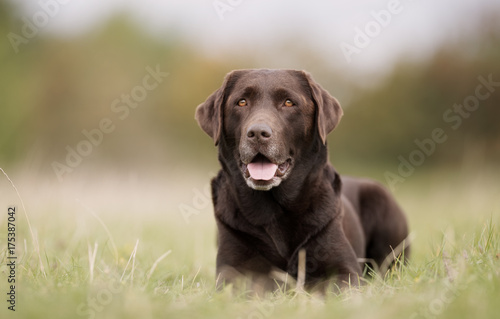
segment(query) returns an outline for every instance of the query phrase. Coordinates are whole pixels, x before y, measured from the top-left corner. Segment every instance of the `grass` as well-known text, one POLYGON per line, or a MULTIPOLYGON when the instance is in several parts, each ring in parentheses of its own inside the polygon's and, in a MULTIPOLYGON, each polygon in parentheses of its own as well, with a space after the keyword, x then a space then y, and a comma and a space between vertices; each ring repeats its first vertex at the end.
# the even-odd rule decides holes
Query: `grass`
POLYGON ((500 295, 500 238, 498 230, 499 205, 497 179, 489 174, 475 178, 474 184, 466 183, 454 174, 416 176, 405 183, 395 194, 409 216, 411 227, 415 234, 411 264, 389 273, 385 278, 378 277, 361 288, 354 288, 339 295, 329 294, 325 299, 291 291, 278 292, 261 299, 249 299, 233 294, 228 290, 219 293, 215 292, 215 228, 210 206, 202 195, 206 180, 187 181, 169 190, 159 183, 147 186, 123 183, 93 187, 90 191, 87 185, 40 189, 40 186, 21 182, 17 185, 24 200, 32 228, 31 232, 18 198, 8 181, 0 181, 0 211, 0 279, 1 287, 0 318, 328 318, 497 318, 500 295), (5 300, 8 274, 6 245, 7 231, 7 206, 17 205, 16 224, 17 255, 16 282, 16 313, 9 311, 5 300), (188 224, 181 213, 190 206, 188 224))

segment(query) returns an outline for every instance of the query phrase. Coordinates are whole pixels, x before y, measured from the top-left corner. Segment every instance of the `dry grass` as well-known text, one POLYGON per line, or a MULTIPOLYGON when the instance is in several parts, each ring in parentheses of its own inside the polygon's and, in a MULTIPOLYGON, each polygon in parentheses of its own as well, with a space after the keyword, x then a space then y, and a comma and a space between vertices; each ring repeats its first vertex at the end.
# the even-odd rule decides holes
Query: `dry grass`
MULTIPOLYGON (((207 181, 203 177, 167 191, 156 184, 127 186, 122 183, 90 189, 73 185, 40 189, 35 181, 15 181, 22 192, 13 189, 9 179, 0 182, 1 199, 0 209, 7 210, 8 205, 18 205, 17 225, 18 229, 17 304, 16 318, 284 318, 336 318, 446 318, 467 317, 494 318, 497 314, 497 301, 500 297, 500 241, 498 229, 499 204, 496 180, 493 176, 483 176, 472 185, 450 181, 448 175, 424 175, 406 183, 396 194, 403 207, 408 211, 414 235, 412 263, 391 272, 384 278, 377 276, 363 287, 349 290, 339 295, 330 294, 325 299, 309 295, 299 290, 279 291, 263 299, 251 300, 231 294, 228 289, 220 293, 215 293, 215 228, 210 207, 201 201, 193 202, 193 187, 202 190, 207 181), (179 209, 179 204, 198 205, 198 212, 186 223, 179 209), (23 208, 18 192, 22 195, 29 213, 23 208)), ((0 279, 3 288, 7 280, 6 251, 2 244, 0 279)), ((0 308, 1 318, 13 317, 5 302, 0 308)), ((0 229, 0 243, 6 238, 6 226, 0 229)), ((3 217, 0 225, 6 225, 3 217)))

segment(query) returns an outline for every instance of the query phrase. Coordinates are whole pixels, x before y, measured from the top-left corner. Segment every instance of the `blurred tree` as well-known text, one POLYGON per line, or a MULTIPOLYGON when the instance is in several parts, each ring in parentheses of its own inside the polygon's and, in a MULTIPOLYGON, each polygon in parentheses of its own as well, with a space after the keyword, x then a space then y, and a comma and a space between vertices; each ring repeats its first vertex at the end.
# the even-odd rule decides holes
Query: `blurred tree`
POLYGON ((425 159, 426 165, 443 163, 458 164, 471 153, 479 152, 482 159, 491 162, 500 161, 500 85, 500 19, 496 16, 485 19, 475 33, 462 38, 458 42, 444 43, 429 60, 413 62, 403 60, 397 64, 392 73, 377 85, 369 89, 360 89, 356 97, 345 109, 345 115, 340 127, 331 138, 334 148, 332 154, 341 162, 349 162, 368 163, 386 167, 397 167, 399 155, 406 158, 414 150, 419 148, 414 141, 430 138, 434 128, 442 128, 449 138, 443 145, 437 145, 435 153, 425 159), (464 118, 460 126, 456 129, 444 119, 444 114, 456 104, 463 104, 465 99, 476 94, 476 87, 482 83, 478 77, 488 79, 490 75, 498 83, 489 97, 480 101, 479 106, 468 118, 464 118))
MULTIPOLYGON (((85 138, 81 131, 96 129, 103 118, 110 118, 116 126, 114 133, 105 136, 101 145, 95 147, 87 162, 106 160, 114 164, 130 165, 172 162, 188 165, 202 161, 216 164, 215 149, 207 136, 198 128, 194 118, 194 108, 220 85, 225 74, 234 68, 273 67, 306 68, 326 88, 342 100, 346 95, 345 116, 335 134, 330 137, 335 162, 395 167, 399 155, 406 156, 417 147, 413 140, 429 138, 435 127, 445 128, 450 139, 425 161, 432 163, 450 162, 480 148, 485 158, 496 162, 500 157, 500 139, 499 116, 500 88, 491 94, 459 129, 452 131, 442 117, 445 112, 475 92, 479 76, 488 77, 491 73, 494 81, 500 81, 500 36, 498 15, 485 18, 475 33, 466 35, 457 42, 444 43, 430 59, 413 62, 402 59, 388 76, 370 88, 358 88, 340 76, 337 67, 319 60, 313 49, 302 49, 290 41, 275 48, 287 48, 288 58, 284 61, 271 53, 257 57, 222 53, 218 58, 208 57, 195 46, 190 44, 179 31, 164 34, 161 39, 148 36, 126 16, 120 15, 109 21, 103 28, 75 38, 61 40, 42 33, 21 48, 17 55, 7 40, 0 42, 0 164, 30 163, 40 170, 50 170, 52 161, 64 161, 68 147, 74 147, 85 138), (110 108, 114 101, 141 85, 147 67, 157 67, 170 75, 135 108, 130 108, 130 116, 122 119, 110 108)), ((19 29, 20 22, 12 19, 12 9, 2 2, 0 6, 0 34, 19 29)))

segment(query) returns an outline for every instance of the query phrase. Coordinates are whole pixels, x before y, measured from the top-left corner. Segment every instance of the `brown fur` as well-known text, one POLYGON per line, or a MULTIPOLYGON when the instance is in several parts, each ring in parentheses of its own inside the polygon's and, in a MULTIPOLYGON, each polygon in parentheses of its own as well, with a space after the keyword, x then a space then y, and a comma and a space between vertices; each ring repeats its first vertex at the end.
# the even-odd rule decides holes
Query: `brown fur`
POLYGON ((217 277, 219 285, 230 283, 243 276, 252 278, 253 282, 271 290, 275 286, 269 275, 272 270, 277 269, 297 278, 298 254, 300 249, 306 249, 306 288, 323 287, 333 275, 338 285, 356 284, 363 271, 358 258, 368 258, 379 264, 407 237, 408 229, 405 216, 392 197, 383 187, 373 181, 339 176, 328 161, 326 137, 337 125, 343 113, 339 103, 303 70, 235 70, 226 76, 222 86, 197 108, 196 117, 201 128, 213 138, 218 148, 222 169, 212 181, 212 195, 218 231, 217 277), (283 167, 283 176, 276 175, 271 181, 253 180, 245 170, 246 165, 259 156, 283 167), (241 99, 245 99, 245 107, 238 104, 241 99), (292 101, 295 105, 288 107, 286 100, 292 101))

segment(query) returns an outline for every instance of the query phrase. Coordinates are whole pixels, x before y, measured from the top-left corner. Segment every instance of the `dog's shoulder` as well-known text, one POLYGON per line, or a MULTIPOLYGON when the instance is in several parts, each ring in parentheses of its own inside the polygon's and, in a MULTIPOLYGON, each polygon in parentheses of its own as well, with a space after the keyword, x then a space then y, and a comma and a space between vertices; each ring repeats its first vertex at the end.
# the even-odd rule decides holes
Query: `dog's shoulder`
POLYGON ((212 198, 214 209, 214 214, 217 219, 234 228, 238 228, 240 222, 238 216, 239 209, 237 208, 238 202, 235 196, 235 190, 234 192, 235 185, 229 176, 221 169, 216 176, 211 181, 212 198))

